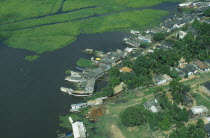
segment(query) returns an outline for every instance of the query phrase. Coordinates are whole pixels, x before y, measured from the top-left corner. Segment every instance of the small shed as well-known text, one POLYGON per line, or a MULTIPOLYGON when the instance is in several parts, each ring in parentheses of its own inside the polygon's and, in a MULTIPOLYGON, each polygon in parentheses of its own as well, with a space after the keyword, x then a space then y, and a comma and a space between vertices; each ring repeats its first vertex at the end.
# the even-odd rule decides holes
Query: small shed
POLYGON ((190 116, 193 118, 197 118, 206 116, 208 114, 208 110, 206 106, 202 105, 198 106, 197 106, 190 109, 190 116))
POLYGON ((87 101, 87 104, 91 106, 98 105, 102 104, 103 102, 103 100, 99 98, 100 99, 90 100, 92 101, 87 101))
POLYGON ((157 99, 151 99, 153 100, 149 100, 143 104, 145 108, 150 110, 151 112, 155 113, 160 112, 161 108, 160 104, 158 103, 157 99))

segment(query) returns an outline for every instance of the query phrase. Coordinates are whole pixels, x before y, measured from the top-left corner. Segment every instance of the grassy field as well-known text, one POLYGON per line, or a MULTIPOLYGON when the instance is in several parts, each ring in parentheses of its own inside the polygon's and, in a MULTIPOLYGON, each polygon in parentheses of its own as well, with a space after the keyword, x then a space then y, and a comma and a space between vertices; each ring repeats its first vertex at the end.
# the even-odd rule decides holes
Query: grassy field
POLYGON ((7 39, 6 40, 5 43, 11 47, 33 51, 37 54, 40 54, 44 52, 56 50, 65 46, 75 41, 80 33, 84 33, 88 34, 93 33, 99 33, 111 31, 122 31, 130 29, 136 29, 140 30, 157 25, 162 17, 168 14, 168 13, 164 11, 147 9, 143 10, 134 10, 133 8, 137 8, 155 5, 165 1, 181 1, 179 0, 133 0, 129 1, 121 0, 112 0, 104 1, 100 0, 96 1, 90 0, 66 0, 64 4, 62 4, 63 0, 47 0, 43 2, 42 1, 24 0, 19 1, 9 0, 5 0, 0 3, 0 13, 1 11, 0 20, 0 35, 7 39), (94 15, 99 15, 99 16, 83 19, 80 18, 88 17, 94 15), (56 13, 60 9, 62 10, 56 15, 51 15, 52 13, 56 13), (126 9, 133 9, 129 11, 123 11, 126 9), (75 11, 70 11, 70 10, 78 9, 75 11), (35 18, 31 19, 31 17, 39 17, 35 18), (89 7, 94 6, 96 7, 89 7))
POLYGON ((1 34, 8 38, 6 42, 9 46, 16 48, 25 49, 36 52, 39 54, 48 51, 59 49, 76 40, 77 36, 81 33, 99 33, 109 31, 116 31, 125 30, 129 28, 134 28, 143 29, 149 26, 153 26, 157 24, 159 19, 163 16, 167 14, 167 12, 154 10, 144 10, 140 11, 131 11, 118 13, 107 16, 95 17, 83 20, 69 22, 56 24, 52 25, 48 25, 32 28, 22 30, 12 31, 2 31, 1 34), (143 18, 146 16, 151 18, 143 18))

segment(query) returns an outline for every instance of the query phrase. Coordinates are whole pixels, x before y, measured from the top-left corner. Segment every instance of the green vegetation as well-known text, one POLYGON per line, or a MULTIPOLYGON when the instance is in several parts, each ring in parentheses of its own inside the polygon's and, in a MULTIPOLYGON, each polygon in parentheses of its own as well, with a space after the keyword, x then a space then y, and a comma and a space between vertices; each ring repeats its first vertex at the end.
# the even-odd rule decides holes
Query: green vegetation
POLYGON ((71 70, 66 70, 65 73, 67 75, 71 75, 71 70))
POLYGON ((210 8, 208 8, 208 9, 204 11, 204 15, 206 16, 210 16, 210 8))
POLYGON ((156 34, 155 34, 153 39, 156 41, 159 41, 164 39, 166 35, 164 34, 166 33, 158 33, 156 34))
POLYGON ((30 56, 25 56, 27 57, 23 58, 29 61, 33 61, 40 57, 39 55, 34 55, 30 56))
POLYGON ((63 47, 75 41, 78 35, 82 33, 100 33, 110 31, 119 31, 138 28, 139 29, 144 29, 148 27, 151 27, 159 23, 161 17, 167 14, 167 12, 163 11, 144 9, 146 10, 131 10, 125 11, 128 9, 138 8, 143 7, 156 5, 162 2, 169 1, 180 1, 178 0, 143 0, 139 1, 135 0, 129 1, 122 0, 94 1, 86 0, 88 1, 81 0, 77 1, 73 0, 68 0, 62 5, 62 0, 42 1, 23 0, 19 1, 11 0, 5 0, 0 2, 0 11, 2 14, 0 15, 1 23, 0 30, 0 35, 6 39, 5 43, 10 46, 15 48, 24 49, 30 50, 40 54, 47 51, 52 51, 63 47), (93 17, 85 19, 80 19, 82 18, 91 16, 96 14, 99 15, 107 14, 106 15, 97 17, 93 17), (56 13, 61 9, 57 15, 52 15, 52 13, 56 13), (76 9, 76 11, 68 12, 68 11, 76 9), (96 7, 85 8, 90 6, 94 6, 96 7), (39 17, 37 18, 31 18, 33 17, 39 17), (83 8, 85 9, 78 9, 83 8))
POLYGON ((80 58, 76 63, 78 66, 88 68, 92 68, 95 66, 93 65, 91 60, 83 59, 85 58, 80 58))
POLYGON ((173 131, 170 135, 170 138, 190 138, 188 137, 195 138, 205 138, 206 134, 204 131, 204 124, 203 120, 199 120, 201 119, 198 120, 196 125, 191 125, 187 127, 186 126, 182 126, 173 131))

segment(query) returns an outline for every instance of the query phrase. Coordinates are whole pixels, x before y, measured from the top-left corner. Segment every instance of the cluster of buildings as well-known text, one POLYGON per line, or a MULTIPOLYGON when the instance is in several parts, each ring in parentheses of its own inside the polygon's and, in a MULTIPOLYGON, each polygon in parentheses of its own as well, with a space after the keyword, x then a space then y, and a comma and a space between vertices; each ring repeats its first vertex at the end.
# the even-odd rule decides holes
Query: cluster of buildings
POLYGON ((179 8, 184 8, 193 9, 200 10, 204 10, 209 7, 210 7, 210 2, 202 2, 196 1, 198 2, 187 2, 179 4, 179 8))
POLYGON ((103 76, 106 72, 114 66, 118 64, 136 48, 128 48, 128 47, 123 50, 117 50, 114 52, 109 52, 100 57, 95 58, 91 58, 92 64, 94 64, 96 67, 92 69, 86 69, 82 72, 77 72, 71 71, 71 75, 66 77, 65 80, 71 82, 76 83, 78 88, 77 90, 70 88, 61 87, 60 90, 67 93, 71 95, 78 96, 91 96, 95 90, 95 86, 97 79, 98 79, 103 76))

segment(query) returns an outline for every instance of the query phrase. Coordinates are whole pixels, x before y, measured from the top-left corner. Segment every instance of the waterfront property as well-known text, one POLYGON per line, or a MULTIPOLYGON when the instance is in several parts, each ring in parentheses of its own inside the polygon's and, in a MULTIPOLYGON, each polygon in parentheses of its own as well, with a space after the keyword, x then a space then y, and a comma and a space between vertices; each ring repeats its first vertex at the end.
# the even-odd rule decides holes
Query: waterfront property
POLYGON ((201 106, 197 106, 190 109, 190 116, 193 118, 198 118, 203 117, 208 115, 208 110, 206 106, 200 105, 201 106))
POLYGON ((94 86, 95 88, 95 83, 96 79, 95 78, 91 78, 89 79, 88 79, 85 87, 84 90, 85 91, 89 93, 93 93, 95 89, 94 86))
POLYGON ((84 122, 82 122, 77 121, 73 123, 72 126, 74 137, 75 138, 86 138, 86 129, 83 123, 84 122))
POLYGON ((71 107, 70 112, 78 112, 80 108, 82 108, 88 106, 88 104, 86 103, 81 103, 77 104, 72 104, 71 107))
POLYGON ((149 100, 143 104, 145 108, 150 110, 151 112, 156 113, 161 111, 161 107, 157 100, 158 99, 151 99, 153 100, 149 100))

